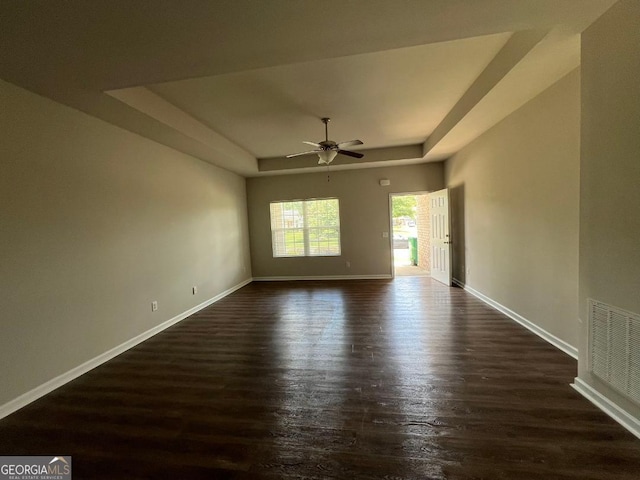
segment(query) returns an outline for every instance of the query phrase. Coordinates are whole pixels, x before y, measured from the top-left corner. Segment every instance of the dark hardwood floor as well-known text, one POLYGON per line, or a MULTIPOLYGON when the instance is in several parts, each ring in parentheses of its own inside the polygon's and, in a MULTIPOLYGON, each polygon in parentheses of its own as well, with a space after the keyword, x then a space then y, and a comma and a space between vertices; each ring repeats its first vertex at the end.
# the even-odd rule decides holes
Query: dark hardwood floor
POLYGON ((424 277, 405 277, 390 281, 350 281, 253 283, 98 368, 0 421, 0 455, 72 455, 74 479, 338 478, 343 479, 640 479, 640 442, 569 387, 577 368, 574 360, 462 290, 446 288, 424 277))

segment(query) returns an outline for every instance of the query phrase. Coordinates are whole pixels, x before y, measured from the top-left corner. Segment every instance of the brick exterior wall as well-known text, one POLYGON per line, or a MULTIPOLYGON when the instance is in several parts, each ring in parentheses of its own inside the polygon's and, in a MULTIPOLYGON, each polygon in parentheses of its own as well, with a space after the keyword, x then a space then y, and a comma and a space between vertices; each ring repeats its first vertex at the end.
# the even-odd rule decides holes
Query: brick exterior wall
POLYGON ((423 194, 421 195, 416 195, 417 203, 416 217, 417 221, 418 267, 422 268, 428 273, 430 273, 430 258, 431 254, 430 249, 430 230, 431 222, 429 210, 429 199, 428 194, 423 194))

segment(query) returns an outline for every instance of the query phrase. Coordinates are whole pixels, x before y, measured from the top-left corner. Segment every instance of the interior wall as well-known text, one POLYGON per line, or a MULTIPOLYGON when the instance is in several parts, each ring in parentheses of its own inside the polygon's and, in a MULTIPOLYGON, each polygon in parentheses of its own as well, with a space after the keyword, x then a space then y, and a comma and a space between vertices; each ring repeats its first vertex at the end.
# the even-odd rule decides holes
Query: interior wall
POLYGON ((446 163, 446 182, 451 191, 454 278, 508 308, 574 347, 578 344, 577 296, 578 262, 580 91, 580 74, 576 69, 471 143, 446 163))
POLYGON ((636 0, 623 0, 617 3, 582 34, 582 101, 580 227, 580 292, 579 297, 580 315, 583 325, 580 340, 579 377, 640 419, 640 409, 590 375, 587 369, 588 336, 587 325, 587 299, 591 298, 635 313, 640 315, 640 54, 640 3, 636 0))
POLYGON ((2 81, 0 83, 0 215, 3 224, 0 239, 0 347, 1 405, 250 278, 245 179, 2 81), (151 301, 158 301, 158 311, 151 312, 151 301), (198 286, 197 295, 192 294, 192 286, 198 286))
POLYGON ((391 239, 383 236, 383 231, 390 235, 389 194, 439 190, 443 185, 443 163, 438 163, 369 169, 330 171, 330 181, 327 181, 327 172, 248 178, 247 184, 251 246, 252 269, 254 277, 376 276, 391 276, 391 239), (338 257, 312 257, 274 258, 272 253, 269 206, 271 201, 317 198, 335 197, 340 200, 341 246, 342 255, 338 257), (379 179, 390 179, 391 185, 386 187, 379 185, 379 179))

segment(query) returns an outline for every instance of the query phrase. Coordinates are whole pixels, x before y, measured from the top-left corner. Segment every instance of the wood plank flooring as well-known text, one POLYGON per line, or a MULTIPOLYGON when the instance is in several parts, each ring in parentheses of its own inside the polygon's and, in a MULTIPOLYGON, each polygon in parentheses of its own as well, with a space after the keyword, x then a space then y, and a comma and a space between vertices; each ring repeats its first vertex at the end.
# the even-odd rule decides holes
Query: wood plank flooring
POLYGON ((574 360, 460 289, 444 287, 424 277, 405 277, 390 281, 347 281, 253 283, 19 411, 0 421, 0 455, 73 455, 74 479, 203 479, 226 478, 253 479, 546 479, 640 479, 640 442, 569 387, 577 368, 574 360))

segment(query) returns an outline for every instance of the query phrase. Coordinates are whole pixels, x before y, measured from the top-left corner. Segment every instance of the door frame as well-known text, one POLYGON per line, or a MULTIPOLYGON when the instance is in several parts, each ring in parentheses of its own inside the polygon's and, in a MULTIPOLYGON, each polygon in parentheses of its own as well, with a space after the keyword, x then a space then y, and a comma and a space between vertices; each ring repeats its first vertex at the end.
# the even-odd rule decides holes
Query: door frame
POLYGON ((433 191, 420 190, 420 191, 399 192, 395 192, 389 193, 388 207, 389 237, 389 242, 391 255, 391 278, 394 279, 395 277, 395 263, 393 250, 393 197, 396 196, 421 195, 427 195, 433 191))

